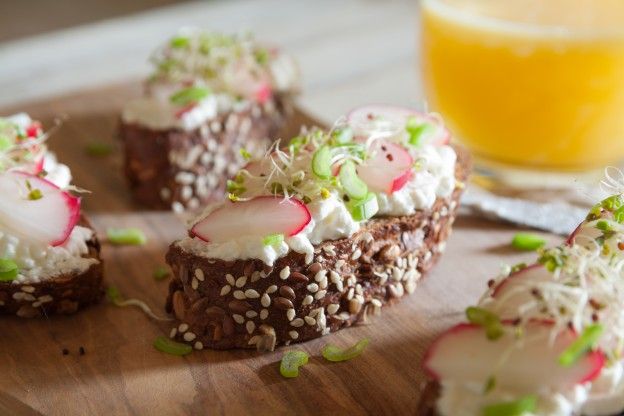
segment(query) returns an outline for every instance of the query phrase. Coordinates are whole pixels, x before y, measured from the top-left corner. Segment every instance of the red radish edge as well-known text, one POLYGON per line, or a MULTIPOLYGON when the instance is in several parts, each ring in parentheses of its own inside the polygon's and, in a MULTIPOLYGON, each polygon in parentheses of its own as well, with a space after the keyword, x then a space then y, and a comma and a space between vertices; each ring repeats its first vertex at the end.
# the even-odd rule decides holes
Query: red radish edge
POLYGON ((536 263, 527 266, 524 268, 514 272, 509 275, 503 280, 494 288, 492 293, 492 297, 496 297, 505 286, 509 283, 509 279, 515 279, 519 277, 530 270, 535 268, 544 267, 541 263, 536 263))
MULTIPOLYGON (((292 202, 299 206, 303 208, 306 214, 306 218, 302 225, 293 232, 287 235, 291 237, 298 234, 300 232, 309 224, 312 218, 311 214, 309 210, 305 204, 301 201, 295 198, 288 198, 288 201, 292 202)), ((207 243, 210 243, 210 241, 195 233, 194 229, 201 221, 200 219, 189 231, 189 237, 195 237, 207 243)), ((259 199, 271 198, 272 199, 284 199, 279 197, 273 196, 265 195, 256 197, 248 201, 237 202, 233 202, 234 204, 241 203, 245 203, 253 201, 259 199)))
POLYGON ((348 112, 346 117, 349 122, 352 120, 354 114, 357 112, 370 107, 372 109, 386 109, 389 111, 395 111, 395 112, 408 114, 431 121, 436 126, 440 128, 443 133, 441 136, 441 141, 438 145, 445 145, 449 143, 451 138, 451 134, 443 121, 433 115, 416 110, 411 108, 388 104, 383 104, 377 103, 375 104, 369 104, 364 106, 360 106, 352 109, 348 112))
POLYGON ((46 179, 26 172, 15 170, 14 173, 31 178, 37 181, 41 181, 61 192, 65 200, 68 209, 71 214, 66 228, 64 232, 66 236, 49 244, 52 246, 59 246, 66 242, 75 226, 78 222, 80 217, 80 211, 81 199, 72 195, 66 191, 64 191, 59 187, 57 185, 46 179))

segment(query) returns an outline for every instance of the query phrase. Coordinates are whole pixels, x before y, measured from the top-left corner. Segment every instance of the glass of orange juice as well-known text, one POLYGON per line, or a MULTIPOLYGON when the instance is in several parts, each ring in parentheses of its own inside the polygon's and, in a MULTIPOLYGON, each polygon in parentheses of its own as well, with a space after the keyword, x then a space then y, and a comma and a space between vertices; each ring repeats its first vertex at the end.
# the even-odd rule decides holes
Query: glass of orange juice
POLYGON ((588 172, 624 162, 624 0, 421 0, 421 41, 423 84, 430 107, 442 115, 454 133, 472 152, 480 168, 495 174, 505 170, 528 172, 539 178, 543 173, 588 172))

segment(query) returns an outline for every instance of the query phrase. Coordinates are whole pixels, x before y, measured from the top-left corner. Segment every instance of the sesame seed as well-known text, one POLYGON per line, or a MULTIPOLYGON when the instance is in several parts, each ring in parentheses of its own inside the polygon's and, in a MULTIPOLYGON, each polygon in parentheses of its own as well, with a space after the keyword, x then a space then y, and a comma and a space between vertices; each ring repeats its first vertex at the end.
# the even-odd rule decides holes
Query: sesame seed
POLYGON ((305 323, 306 323, 311 326, 316 324, 316 319, 313 318, 309 316, 305 316, 304 319, 305 323))
POLYGON ((331 304, 327 306, 327 311, 330 315, 334 315, 339 309, 340 305, 338 304, 331 304))
POLYGON ((300 318, 297 318, 290 322, 290 325, 296 327, 300 327, 304 325, 304 320, 300 318))
POLYGON ((236 323, 241 324, 243 324, 245 321, 244 317, 241 315, 237 314, 233 314, 232 317, 236 323))
POLYGON ((246 317, 250 318, 254 318, 259 315, 258 314, 257 312, 253 310, 250 310, 245 313, 246 317))
POLYGON ((359 295, 361 295, 363 294, 363 290, 361 285, 358 283, 357 285, 356 283, 355 289, 355 293, 359 295))
POLYGON ((380 307, 382 306, 382 302, 380 300, 376 299, 372 299, 371 302, 374 306, 380 307))
POLYGON ((253 333, 256 327, 255 323, 252 321, 247 321, 246 325, 246 329, 248 333, 249 334, 253 333))
POLYGON ((201 269, 197 268, 194 273, 196 278, 200 281, 204 281, 205 279, 205 277, 203 272, 201 269))
POLYGON ((319 288, 317 283, 312 283, 308 285, 307 286, 307 290, 313 293, 317 292, 319 288))
POLYGON ((324 277, 319 283, 319 287, 322 289, 326 289, 328 285, 328 281, 326 277, 324 277))
POLYGON ((261 278, 260 273, 259 271, 254 271, 251 275, 251 279, 250 279, 252 283, 257 281, 261 278))
POLYGON ((202 342, 198 341, 196 343, 195 341, 194 348, 197 350, 203 350, 204 347, 202 342))
POLYGON ((240 300, 246 299, 246 297, 245 292, 244 292, 240 290, 237 290, 233 292, 233 294, 234 298, 240 300))
POLYGON ((247 281, 247 277, 245 276, 241 276, 236 280, 235 285, 237 288, 241 288, 245 285, 247 281))
POLYGON ((290 330, 292 331, 289 331, 289 336, 293 339, 297 339, 299 336, 298 332, 294 330, 290 330))
POLYGON ((345 260, 341 259, 339 259, 335 264, 336 269, 340 269, 344 266, 345 262, 345 260))
POLYGON ((188 342, 193 341, 196 337, 196 335, 192 332, 187 332, 183 335, 183 339, 188 342))
POLYGON ((313 297, 311 295, 307 295, 302 302, 302 305, 308 305, 312 303, 313 301, 313 297))
POLYGON ((259 315, 261 320, 265 320, 268 316, 269 315, 269 311, 267 309, 263 309, 260 311, 260 315, 259 315))
POLYGON ((22 286, 21 289, 24 292, 29 293, 33 293, 35 290, 36 289, 32 286, 22 286))
POLYGON ((193 290, 197 290, 197 289, 199 285, 199 283, 197 279, 195 278, 193 278, 191 284, 191 286, 193 290))
POLYGON ((354 289, 352 288, 350 288, 347 294, 347 299, 350 300, 353 298, 354 294, 354 289))
POLYGON ((262 336, 256 335, 252 337, 251 337, 248 342, 248 345, 255 345, 260 341, 261 337, 262 336))
POLYGON ((181 323, 178 328, 178 331, 182 333, 187 331, 189 329, 189 325, 185 323, 181 323))
POLYGON ((316 273, 314 279, 316 282, 320 282, 321 280, 326 279, 327 271, 325 270, 320 270, 320 271, 316 273))
POLYGON ((252 289, 247 289, 244 293, 244 295, 248 298, 252 299, 259 298, 260 296, 260 295, 256 290, 252 289))
POLYGON ((49 295, 44 295, 39 297, 38 296, 38 301, 43 304, 44 303, 51 302, 53 299, 53 297, 49 295))
POLYGON ((321 290, 317 292, 314 297, 315 297, 316 300, 320 300, 320 299, 324 298, 327 292, 326 290, 321 290))
POLYGON ((342 292, 344 289, 344 287, 342 281, 338 281, 340 282, 336 283, 336 287, 338 291, 342 292))
POLYGON ((230 274, 226 274, 226 281, 227 281, 229 285, 234 286, 235 284, 235 278, 230 274))
POLYGON ((261 298, 261 305, 266 308, 268 308, 269 307, 271 303, 271 299, 267 293, 264 293, 261 298))
POLYGON ((358 247, 353 253, 351 257, 351 260, 356 260, 360 257, 362 253, 360 249, 358 247))
POLYGON ((339 274, 332 270, 329 274, 330 278, 330 280, 333 284, 337 284, 341 279, 339 274))
POLYGON ((223 286, 220 292, 220 296, 224 296, 228 294, 230 292, 231 288, 232 287, 228 285, 224 285, 226 286, 223 286))
POLYGON ((169 336, 170 338, 174 338, 177 334, 177 327, 176 329, 175 327, 171 329, 169 336))
POLYGON ((288 320, 291 321, 295 318, 296 314, 295 310, 291 308, 287 310, 286 315, 288 320))
POLYGON ((290 268, 288 265, 281 270, 279 275, 282 280, 286 280, 290 275, 290 268))
POLYGON ((277 291, 278 289, 279 288, 275 285, 271 285, 266 289, 266 293, 271 294, 277 291))

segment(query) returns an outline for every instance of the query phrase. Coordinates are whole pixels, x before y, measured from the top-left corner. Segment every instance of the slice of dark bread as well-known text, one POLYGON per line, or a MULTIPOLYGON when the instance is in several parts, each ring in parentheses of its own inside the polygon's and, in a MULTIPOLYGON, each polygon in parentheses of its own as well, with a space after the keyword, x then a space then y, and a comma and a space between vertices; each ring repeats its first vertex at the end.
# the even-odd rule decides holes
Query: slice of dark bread
MULTIPOLYGON (((375 218, 350 238, 324 242, 316 246, 313 264, 306 265, 304 255, 292 251, 269 267, 259 260, 224 261, 197 256, 180 248, 174 241, 165 258, 174 271, 165 308, 179 320, 179 325, 171 330, 171 336, 178 340, 189 343, 198 349, 257 348, 261 350, 272 350, 276 345, 309 340, 354 324, 366 318, 367 314, 378 314, 383 306, 393 303, 413 292, 422 276, 432 267, 443 251, 455 217, 463 186, 458 186, 449 199, 438 199, 430 210, 422 211, 410 216, 375 218)), ((470 169, 470 160, 465 150, 457 147, 456 177, 460 184, 467 180, 470 169)))
POLYGON ((227 179, 239 170, 246 163, 239 151, 245 147, 253 156, 260 156, 272 142, 271 137, 276 137, 293 112, 293 98, 289 95, 277 96, 263 105, 253 104, 241 111, 232 111, 220 114, 195 130, 187 131, 179 129, 155 130, 136 124, 120 123, 119 134, 124 146, 124 171, 132 193, 136 201, 148 208, 155 209, 196 209, 205 203, 223 195, 227 179))
MULTIPOLYGON (((98 260, 82 273, 64 274, 36 283, 17 284, 10 282, 0 282, 0 314, 16 315, 20 317, 30 318, 55 314, 71 314, 100 300, 103 294, 103 266, 100 256, 100 244, 94 232, 92 239, 87 242, 89 252, 84 257, 98 260)), ((91 228, 89 223, 84 217, 80 220, 79 225, 91 228)))

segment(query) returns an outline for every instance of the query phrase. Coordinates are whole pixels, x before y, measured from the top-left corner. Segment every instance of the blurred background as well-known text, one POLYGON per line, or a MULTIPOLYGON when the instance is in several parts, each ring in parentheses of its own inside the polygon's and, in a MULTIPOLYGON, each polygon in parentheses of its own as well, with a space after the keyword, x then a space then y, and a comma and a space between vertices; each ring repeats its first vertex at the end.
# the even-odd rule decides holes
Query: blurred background
POLYGON ((0 107, 14 106, 58 95, 111 84, 139 80, 150 71, 147 60, 151 51, 182 26, 195 26, 227 32, 252 30, 259 39, 281 46, 297 58, 303 71, 304 91, 301 104, 311 112, 329 121, 359 103, 380 101, 421 106, 422 98, 418 84, 416 44, 417 2, 408 0, 218 0, 206 1, 150 0, 125 1, 119 0, 57 0, 7 0, 0 2, 0 107))

